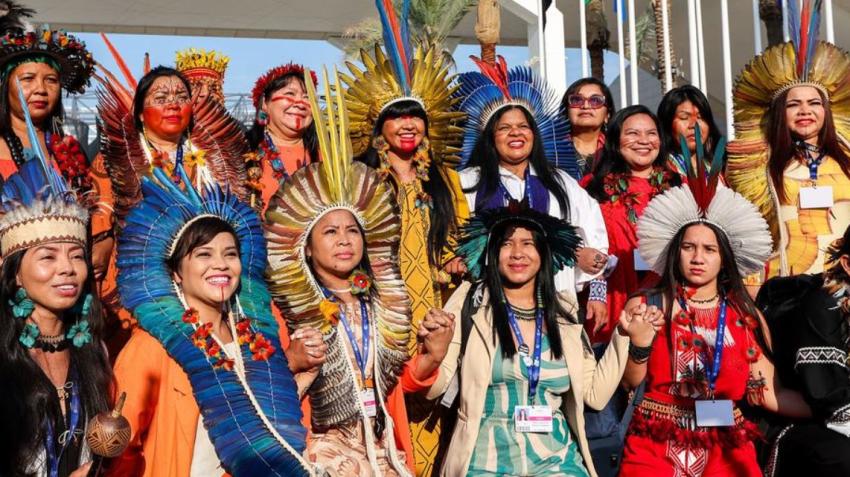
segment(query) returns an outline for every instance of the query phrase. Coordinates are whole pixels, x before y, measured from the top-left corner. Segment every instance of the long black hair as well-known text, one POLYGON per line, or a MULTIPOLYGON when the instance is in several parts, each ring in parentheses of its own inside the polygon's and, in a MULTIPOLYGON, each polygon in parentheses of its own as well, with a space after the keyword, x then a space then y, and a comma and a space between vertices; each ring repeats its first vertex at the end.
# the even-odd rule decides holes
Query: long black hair
MULTIPOLYGON (((133 99, 133 106, 134 124, 138 132, 143 131, 143 123, 141 118, 143 113, 145 100, 148 92, 155 80, 161 77, 177 77, 185 86, 189 97, 193 96, 190 83, 186 77, 176 69, 169 67, 160 65, 152 69, 139 80, 133 99)), ((194 114, 188 127, 188 131, 192 131, 194 124, 194 114)))
POLYGON ((756 339, 766 356, 771 357, 771 351, 767 344, 762 327, 764 323, 760 318, 760 312, 744 286, 743 279, 737 265, 731 245, 727 236, 719 227, 709 222, 695 222, 681 228, 671 240, 666 253, 666 265, 663 273, 656 286, 648 290, 639 291, 636 295, 644 295, 648 296, 658 294, 662 295, 665 308, 665 325, 669 349, 674 349, 671 334, 672 312, 678 287, 685 282, 682 270, 683 266, 680 254, 681 247, 686 231, 692 227, 700 225, 707 227, 713 232, 716 237, 721 260, 721 266, 717 279, 718 292, 721 297, 725 297, 729 306, 735 309, 740 316, 749 316, 759 321, 760 325, 754 331, 756 339))
POLYGON ((689 101, 699 110, 700 118, 708 124, 708 137, 703 139, 705 146, 705 158, 711 158, 721 138, 721 133, 714 119, 710 104, 708 100, 701 90, 691 85, 683 85, 667 92, 658 106, 658 118, 662 126, 659 130, 663 137, 667 152, 682 154, 680 136, 673 129, 673 123, 676 117, 676 110, 684 101, 689 101))
MULTIPOLYGON (((422 188, 434 201, 429 213, 430 225, 427 239, 429 260, 432 266, 440 267, 444 250, 448 244, 449 234, 458 230, 458 221, 454 204, 455 199, 441 168, 433 158, 433 151, 428 151, 432 158, 427 172, 428 180, 422 182, 422 188)), ((425 123, 425 136, 428 136, 428 120, 426 112, 418 102, 409 100, 394 103, 386 107, 376 119, 373 137, 380 135, 384 124, 387 120, 405 116, 412 116, 422 119, 425 123)), ((381 161, 377 151, 370 145, 368 149, 355 159, 374 169, 380 167, 381 161)))
MULTIPOLYGON (((269 83, 264 90, 262 101, 266 103, 270 102, 274 92, 288 85, 293 81, 297 81, 301 83, 302 87, 306 90, 303 74, 292 72, 277 78, 269 83)), ((315 161, 319 160, 318 139, 315 127, 315 121, 304 131, 302 138, 305 149, 310 156, 311 161, 315 161)), ((265 138, 265 130, 266 126, 259 124, 255 115, 254 122, 247 133, 247 137, 251 150, 256 150, 265 138)))
POLYGON ((534 137, 531 151, 528 161, 535 171, 537 177, 547 190, 556 197, 564 219, 569 220, 569 199, 564 185, 556 174, 556 168, 549 163, 546 157, 542 142, 539 128, 531 113, 523 107, 516 105, 509 105, 500 109, 492 115, 478 139, 472 152, 469 167, 479 167, 479 178, 478 183, 463 192, 475 192, 487 195, 483 198, 485 202, 491 195, 499 193, 500 189, 499 185, 501 180, 499 172, 500 159, 495 144, 495 131, 497 123, 506 112, 516 109, 522 111, 532 131, 534 137))
MULTIPOLYGON (((0 475, 18 476, 35 459, 43 448, 45 436, 44 419, 51 420, 54 430, 64 428, 64 421, 55 387, 19 340, 26 321, 13 316, 11 305, 5 297, 14 297, 19 287, 16 280, 26 249, 5 257, 0 272, 0 312, 0 381, 4 384, 5 392, 0 393, 0 475)), ((113 383, 112 371, 101 340, 104 323, 103 313, 94 282, 90 260, 86 260, 89 264, 89 274, 84 288, 93 297, 89 315, 83 318, 76 312, 67 312, 63 318, 67 330, 77 320, 88 320, 92 337, 91 342, 80 347, 70 346, 70 364, 76 371, 76 383, 79 387, 83 413, 80 417, 80 430, 89 418, 108 409, 112 401, 113 383)), ((59 475, 66 475, 77 468, 78 463, 62 459, 59 475)))
MULTIPOLYGON (((592 172, 592 178, 586 188, 588 194, 598 201, 602 202, 609 199, 604 189, 605 178, 612 174, 628 173, 629 167, 622 155, 620 148, 620 141, 623 125, 628 118, 640 114, 644 114, 650 117, 653 121, 660 134, 662 134, 659 119, 646 107, 642 105, 633 105, 620 110, 610 120, 606 133, 606 141, 601 158, 592 172)), ((654 167, 666 168, 667 158, 665 144, 661 141, 658 155, 653 162, 654 167)), ((670 181, 672 186, 679 186, 681 182, 677 174, 673 174, 670 181)))
POLYGON ((487 263, 483 283, 489 295, 489 305, 493 318, 493 338, 501 345, 503 358, 511 359, 517 351, 508 319, 506 308, 507 304, 503 292, 504 286, 499 268, 499 257, 502 244, 511 237, 517 228, 525 228, 531 232, 536 249, 540 257, 540 268, 535 277, 539 298, 544 307, 544 322, 553 357, 559 360, 564 354, 557 319, 560 317, 572 323, 578 323, 576 317, 572 316, 561 306, 555 286, 553 267, 550 248, 543 232, 538 227, 523 221, 505 221, 494 226, 487 244, 487 263))

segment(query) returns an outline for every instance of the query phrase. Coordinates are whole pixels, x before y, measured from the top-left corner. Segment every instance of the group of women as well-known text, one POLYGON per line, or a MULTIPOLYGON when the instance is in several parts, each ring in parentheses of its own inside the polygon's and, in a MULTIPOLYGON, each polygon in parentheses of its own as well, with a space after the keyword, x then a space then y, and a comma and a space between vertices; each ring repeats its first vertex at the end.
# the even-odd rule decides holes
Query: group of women
POLYGON ((329 475, 333 476, 606 475, 586 429, 589 418, 618 399, 632 403, 619 469, 620 476, 755 476, 763 473, 755 447, 763 433, 749 417, 754 406, 783 417, 767 471, 787 476, 799 469, 821 469, 819 475, 846 475, 848 443, 828 438, 829 450, 794 456, 783 438, 799 444, 822 428, 846 431, 850 384, 830 368, 833 389, 813 389, 808 367, 839 361, 846 339, 819 346, 814 333, 801 345, 769 306, 775 280, 758 289, 770 277, 829 271, 822 282, 843 319, 850 252, 840 238, 850 223, 850 129, 850 56, 828 43, 793 40, 769 49, 747 66, 735 88, 737 139, 726 148, 704 94, 688 85, 667 92, 656 114, 641 105, 616 110, 606 85, 589 77, 572 84, 561 101, 531 69, 473 57, 481 70, 454 76, 432 45, 412 46, 395 11, 378 2, 385 40, 346 73, 320 76, 295 63, 274 67, 258 79, 252 95, 257 117, 247 133, 223 108, 220 83, 226 60, 195 51, 177 60, 194 68, 192 76, 165 65, 151 69, 138 81, 124 70, 125 84, 94 61, 81 42, 63 31, 11 29, 0 41, 0 186, 0 320, 0 377, 10 391, 0 396, 0 474, 63 476, 329 475), (61 93, 81 93, 92 77, 99 82, 100 153, 89 161, 79 143, 62 129, 61 93), (106 434, 93 419, 115 407, 130 429, 106 434))

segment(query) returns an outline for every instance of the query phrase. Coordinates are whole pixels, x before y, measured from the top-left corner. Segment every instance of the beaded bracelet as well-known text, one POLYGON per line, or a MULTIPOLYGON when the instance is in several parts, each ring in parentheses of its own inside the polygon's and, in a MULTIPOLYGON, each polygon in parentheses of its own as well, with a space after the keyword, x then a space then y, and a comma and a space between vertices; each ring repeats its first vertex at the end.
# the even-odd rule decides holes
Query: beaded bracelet
POLYGON ((595 301, 605 303, 607 304, 607 284, 606 280, 602 279, 594 279, 589 282, 589 290, 588 301, 595 301))
POLYGON ((637 346, 630 342, 629 349, 629 358, 637 364, 642 364, 647 362, 650 356, 652 348, 652 343, 648 346, 643 347, 637 346))

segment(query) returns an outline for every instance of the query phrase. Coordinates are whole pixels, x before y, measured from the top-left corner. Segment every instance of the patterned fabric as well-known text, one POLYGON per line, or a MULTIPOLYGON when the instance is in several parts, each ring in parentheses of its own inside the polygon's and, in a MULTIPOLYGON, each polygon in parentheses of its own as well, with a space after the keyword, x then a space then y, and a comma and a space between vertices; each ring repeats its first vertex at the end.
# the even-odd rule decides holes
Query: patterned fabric
MULTIPOLYGON (((400 475, 393 467, 387 454, 387 445, 382 441, 375 441, 376 455, 380 474, 374 471, 367 456, 367 450, 362 436, 364 431, 361 422, 358 421, 331 429, 324 433, 313 433, 308 438, 308 448, 306 452, 307 459, 311 462, 318 463, 327 474, 332 477, 371 477, 378 475, 385 477, 396 477, 400 475)), ((402 452, 398 452, 399 458, 403 463, 404 457, 402 452)))
MULTIPOLYGON (((488 387, 480 428, 467 475, 472 476, 503 475, 541 475, 552 476, 561 475, 575 477, 588 476, 580 452, 561 411, 562 397, 570 388, 570 377, 563 360, 552 360, 548 339, 544 333, 542 341, 541 377, 534 403, 549 406, 553 412, 553 433, 518 433, 514 431, 513 412, 516 405, 528 405, 528 373, 518 354, 512 359, 496 359, 493 365, 491 381, 488 387)), ((501 347, 497 346, 493 355, 501 356, 501 347)))
POLYGON ((834 364, 846 368, 847 366, 847 355, 845 351, 832 347, 802 347, 797 351, 795 365, 795 370, 799 365, 812 364, 834 364))

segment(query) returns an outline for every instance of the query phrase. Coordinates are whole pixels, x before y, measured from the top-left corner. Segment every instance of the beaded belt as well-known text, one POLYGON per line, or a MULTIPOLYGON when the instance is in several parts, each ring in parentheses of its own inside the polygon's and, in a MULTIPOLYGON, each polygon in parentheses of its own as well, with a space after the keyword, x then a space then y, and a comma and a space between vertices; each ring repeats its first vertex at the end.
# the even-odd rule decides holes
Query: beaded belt
MULTIPOLYGON (((663 419, 676 422, 680 428, 693 430, 699 428, 696 424, 696 413, 694 408, 661 402, 645 396, 635 411, 650 419, 663 419)), ((738 425, 744 421, 743 414, 736 405, 733 409, 733 414, 735 425, 738 425)))

